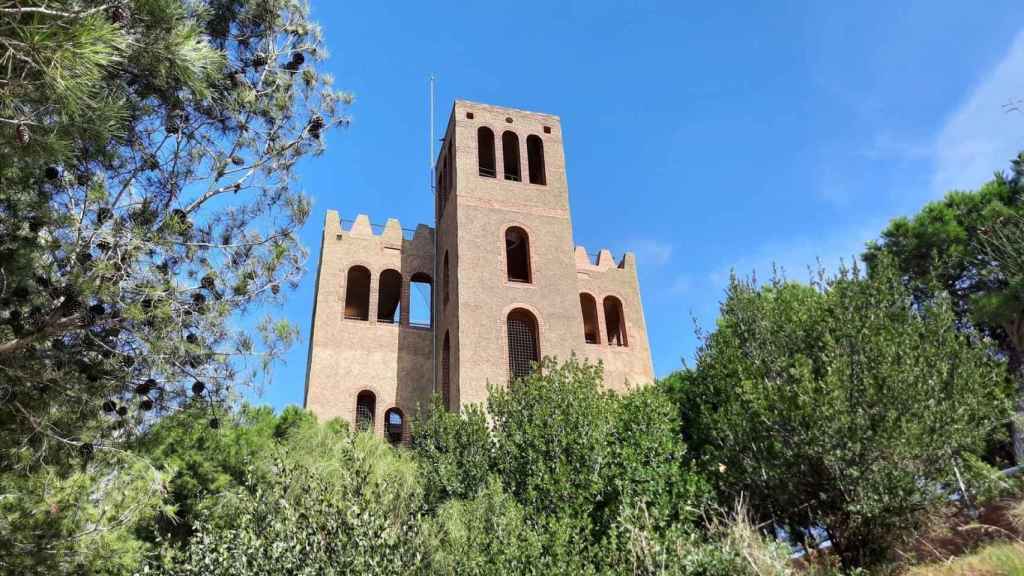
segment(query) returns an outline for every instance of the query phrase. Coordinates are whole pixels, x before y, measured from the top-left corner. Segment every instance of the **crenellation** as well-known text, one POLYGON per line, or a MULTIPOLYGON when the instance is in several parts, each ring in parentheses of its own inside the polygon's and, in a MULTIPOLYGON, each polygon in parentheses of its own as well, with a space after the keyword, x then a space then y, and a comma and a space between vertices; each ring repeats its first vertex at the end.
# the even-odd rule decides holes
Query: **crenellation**
POLYGON ((347 231, 337 211, 327 211, 319 268, 307 382, 306 406, 322 418, 340 417, 356 424, 358 398, 375 398, 374 406, 358 405, 371 418, 374 434, 385 434, 387 410, 399 410, 407 418, 429 405, 432 393, 447 399, 448 410, 486 402, 490 385, 505 383, 543 355, 567 360, 572 354, 603 365, 606 386, 617 391, 654 380, 633 252, 625 252, 617 262, 609 249, 601 249, 593 260, 583 245, 567 250, 573 243, 560 118, 556 116, 459 100, 454 103, 438 161, 435 227, 419 224, 410 236, 397 219, 389 218, 376 235, 368 215, 358 214, 347 231), (431 327, 410 325, 411 281, 426 278, 431 282, 431 327), (482 149, 492 134, 490 155, 482 149))

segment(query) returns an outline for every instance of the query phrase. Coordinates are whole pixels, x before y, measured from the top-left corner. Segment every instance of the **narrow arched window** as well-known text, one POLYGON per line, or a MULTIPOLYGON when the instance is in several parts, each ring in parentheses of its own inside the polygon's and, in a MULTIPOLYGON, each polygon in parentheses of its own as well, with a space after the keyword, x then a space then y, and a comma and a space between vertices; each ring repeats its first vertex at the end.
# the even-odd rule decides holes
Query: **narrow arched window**
POLYGON ((356 405, 356 411, 355 426, 357 431, 372 431, 374 426, 375 404, 376 399, 374 393, 365 389, 357 394, 356 405))
POLYGON ((477 132, 478 138, 478 156, 479 172, 480 176, 495 178, 496 173, 495 139, 492 129, 485 127, 480 127, 477 132))
POLYGON ((442 404, 446 410, 450 410, 450 403, 451 389, 450 378, 450 346, 449 333, 445 332, 442 349, 441 372, 441 396, 442 404))
POLYGON ((389 269, 384 271, 380 274, 379 283, 378 313, 377 318, 378 322, 389 323, 400 323, 400 307, 402 288, 402 276, 397 270, 389 269))
POLYGON ((527 233, 520 227, 509 227, 505 233, 505 240, 507 275, 509 282, 516 282, 529 283, 532 281, 529 240, 527 233))
POLYGON ((596 300, 592 295, 585 293, 580 293, 580 300, 583 322, 585 338, 585 342, 589 344, 600 344, 598 321, 596 300))
POLYGON ((404 417, 400 409, 396 408, 390 408, 385 414, 385 436, 388 442, 394 445, 400 444, 404 436, 404 417))
POLYGON ((448 304, 450 297, 450 281, 449 258, 448 253, 446 250, 443 260, 443 301, 444 305, 448 304))
POLYGON ((425 273, 420 272, 413 275, 410 280, 410 296, 409 325, 417 327, 430 327, 432 324, 432 280, 430 276, 425 273))
POLYGON ((521 181, 520 152, 518 135, 511 131, 505 131, 502 136, 502 140, 504 177, 506 180, 521 181))
POLYGON ((543 143, 540 137, 536 135, 529 135, 527 139, 528 167, 529 173, 529 180, 530 184, 546 185, 545 163, 543 143))
POLYGON ((344 314, 345 318, 357 320, 369 320, 370 271, 362 266, 352 266, 348 272, 346 282, 346 292, 344 314))
POLYGON ((621 301, 617 298, 613 296, 606 296, 603 303, 608 344, 612 346, 627 346, 628 344, 623 313, 623 309, 621 301))
POLYGON ((536 318, 528 310, 517 308, 508 313, 507 322, 508 353, 509 365, 509 376, 510 380, 527 376, 532 372, 534 364, 539 361, 538 330, 536 318))

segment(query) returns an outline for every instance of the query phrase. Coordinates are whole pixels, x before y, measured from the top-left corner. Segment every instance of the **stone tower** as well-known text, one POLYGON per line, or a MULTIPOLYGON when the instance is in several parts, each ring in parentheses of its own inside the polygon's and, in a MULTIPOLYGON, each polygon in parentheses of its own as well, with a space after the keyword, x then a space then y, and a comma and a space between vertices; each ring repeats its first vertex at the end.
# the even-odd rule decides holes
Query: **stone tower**
POLYGON ((574 247, 560 121, 554 116, 456 100, 436 164, 435 229, 420 225, 411 237, 404 237, 400 224, 393 219, 376 235, 366 215, 359 215, 346 231, 335 212, 328 213, 320 255, 304 404, 322 418, 341 417, 397 441, 407 435, 407 418, 436 391, 449 409, 486 401, 488 383, 502 384, 529 371, 531 363, 546 355, 565 359, 573 355, 604 364, 606 385, 617 390, 652 381, 653 374, 633 254, 627 252, 617 264, 607 250, 601 250, 595 263, 583 247, 574 247), (432 283, 432 326, 416 326, 408 321, 409 285, 417 281, 432 283))

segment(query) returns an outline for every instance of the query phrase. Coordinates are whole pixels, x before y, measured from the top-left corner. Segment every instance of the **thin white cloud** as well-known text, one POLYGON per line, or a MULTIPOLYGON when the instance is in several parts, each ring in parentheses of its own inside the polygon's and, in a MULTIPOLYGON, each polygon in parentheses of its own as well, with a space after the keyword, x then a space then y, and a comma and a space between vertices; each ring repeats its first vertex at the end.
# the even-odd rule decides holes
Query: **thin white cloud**
POLYGON ((767 244, 760 247, 757 252, 726 267, 722 267, 708 274, 708 282, 716 289, 725 289, 732 273, 745 278, 753 276, 762 281, 770 279, 775 272, 792 281, 807 282, 820 269, 830 273, 837 271, 842 264, 850 265, 862 254, 868 241, 876 237, 884 222, 873 221, 857 227, 843 228, 819 238, 800 238, 785 242, 767 244))
MULTIPOLYGON (((880 132, 862 152, 867 157, 877 159, 894 159, 927 163, 930 159, 930 190, 920 199, 921 203, 938 198, 953 189, 975 189, 991 178, 994 172, 1007 170, 1011 158, 1024 148, 1024 29, 1014 39, 1005 55, 968 93, 962 104, 951 113, 931 141, 915 141, 890 132, 880 132), (1022 111, 1006 111, 1008 102, 1018 102, 1022 111)), ((826 270, 834 271, 842 260, 849 263, 863 252, 866 242, 877 237, 889 219, 875 217, 869 221, 839 228, 815 238, 797 238, 790 241, 763 245, 754 253, 708 274, 710 285, 721 288, 727 285, 731 270, 743 277, 755 273, 759 279, 767 279, 772 273, 774 263, 791 280, 806 281, 809 276, 808 269, 818 269, 818 260, 826 270)), ((822 170, 820 195, 834 204, 843 205, 850 201, 850 186, 825 166, 822 170)))
POLYGON ((677 276, 672 282, 670 288, 670 292, 674 294, 682 294, 688 292, 691 288, 693 284, 692 279, 687 275, 683 274, 677 276))
POLYGON ((935 166, 932 181, 932 191, 937 197, 952 189, 974 189, 991 178, 994 172, 1006 170, 1010 162, 1024 146, 1024 112, 1007 111, 1007 103, 1024 99, 1024 30, 1015 37, 1004 58, 981 80, 961 106, 949 117, 936 139, 933 149, 935 166))
POLYGON ((673 248, 672 244, 655 239, 634 239, 626 242, 627 250, 633 251, 642 266, 662 266, 668 263, 671 259, 673 248))

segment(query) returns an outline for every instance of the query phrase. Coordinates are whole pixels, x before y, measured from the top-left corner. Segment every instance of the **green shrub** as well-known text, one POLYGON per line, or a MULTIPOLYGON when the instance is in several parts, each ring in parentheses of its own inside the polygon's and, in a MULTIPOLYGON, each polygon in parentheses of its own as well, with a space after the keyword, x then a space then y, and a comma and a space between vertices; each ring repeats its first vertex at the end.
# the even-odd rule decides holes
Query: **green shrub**
POLYGON ((416 571, 419 563, 419 515, 422 505, 422 493, 416 477, 416 465, 406 453, 395 450, 370 435, 353 433, 324 426, 295 432, 280 444, 269 449, 254 466, 254 473, 241 488, 204 500, 195 532, 180 557, 172 559, 166 572, 181 575, 388 574, 416 571))
POLYGON ((775 521, 796 535, 818 526, 825 528, 836 552, 847 567, 883 563, 901 539, 912 533, 927 511, 945 502, 947 491, 957 485, 954 466, 975 468, 977 460, 969 457, 982 451, 987 431, 1008 417, 1006 375, 981 338, 959 330, 949 300, 939 299, 916 308, 897 277, 879 259, 869 279, 850 269, 813 287, 776 280, 763 288, 735 280, 730 287, 717 328, 698 351, 696 370, 674 376, 663 385, 679 400, 689 446, 698 454, 709 479, 725 501, 747 494, 757 521, 775 521))

